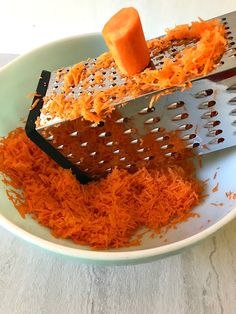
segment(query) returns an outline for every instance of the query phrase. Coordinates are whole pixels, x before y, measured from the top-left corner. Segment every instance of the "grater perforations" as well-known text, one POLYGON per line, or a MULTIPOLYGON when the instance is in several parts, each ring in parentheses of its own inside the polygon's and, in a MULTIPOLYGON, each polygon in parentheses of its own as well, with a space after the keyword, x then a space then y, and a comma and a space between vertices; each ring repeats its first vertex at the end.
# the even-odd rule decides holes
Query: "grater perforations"
MULTIPOLYGON (((148 107, 154 96, 158 95, 161 91, 150 93, 134 99, 130 96, 125 98, 122 103, 116 103, 116 98, 110 97, 111 104, 116 106, 116 109, 106 121, 99 124, 92 123, 79 118, 71 121, 54 118, 39 113, 39 108, 36 109, 41 120, 41 127, 35 128, 31 118, 28 124, 27 135, 38 144, 38 136, 40 135, 41 147, 63 166, 72 169, 81 181, 85 182, 89 179, 96 179, 112 171, 112 165, 132 171, 141 166, 151 168, 172 158, 176 159, 181 158, 181 151, 178 151, 175 134, 182 141, 184 149, 184 156, 188 150, 191 157, 193 148, 198 154, 204 154, 231 146, 236 144, 236 108, 232 107, 236 105, 236 51, 235 40, 236 24, 235 13, 230 13, 220 18, 227 31, 228 48, 215 70, 206 76, 192 81, 192 87, 182 92, 180 88, 176 87, 168 89, 171 93, 161 96, 159 100, 154 100, 152 107, 148 107), (124 107, 123 102, 128 102, 124 107), (154 154, 158 151, 159 155, 154 154)), ((102 69, 102 77, 99 82, 93 70, 94 64, 99 61, 95 58, 84 62, 86 69, 91 72, 86 82, 82 81, 76 87, 72 87, 66 97, 79 97, 84 90, 91 94, 99 90, 104 90, 113 86, 125 84, 126 79, 117 70, 114 64, 108 69, 102 69)), ((165 57, 174 59, 187 46, 196 45, 196 41, 180 42, 173 42, 173 46, 157 54, 155 50, 151 51, 151 63, 154 68, 161 69, 165 57)), ((69 67, 51 73, 51 79, 43 72, 40 86, 47 87, 46 96, 56 93, 63 93, 63 73, 69 72, 69 67)), ((48 106, 41 101, 39 106, 48 106)), ((31 115, 35 115, 32 109, 31 115)))

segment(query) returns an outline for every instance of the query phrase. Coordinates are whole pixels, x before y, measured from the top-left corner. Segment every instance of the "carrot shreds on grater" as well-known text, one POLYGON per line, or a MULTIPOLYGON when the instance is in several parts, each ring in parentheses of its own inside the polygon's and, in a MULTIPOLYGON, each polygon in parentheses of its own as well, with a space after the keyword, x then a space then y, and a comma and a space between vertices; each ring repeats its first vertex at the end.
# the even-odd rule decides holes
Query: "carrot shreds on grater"
MULTIPOLYGON (((191 87, 174 86, 147 92, 141 95, 135 96, 134 94, 126 95, 121 99, 110 98, 111 113, 102 121, 96 122, 87 121, 81 116, 71 119, 62 118, 60 114, 52 116, 47 110, 53 97, 59 95, 68 98, 79 99, 83 92, 92 97, 100 91, 105 91, 116 86, 124 86, 129 78, 121 75, 115 66, 102 69, 102 84, 93 81, 97 74, 92 71, 98 60, 90 59, 83 63, 85 72, 92 73, 85 82, 81 80, 77 86, 72 86, 66 95, 63 89, 65 74, 69 72, 71 67, 64 68, 54 72, 42 71, 37 90, 37 94, 42 95, 34 98, 34 108, 30 111, 26 126, 26 132, 29 138, 64 168, 71 168, 82 183, 105 176, 115 167, 128 169, 132 171, 141 167, 153 168, 159 164, 181 159, 181 155, 185 158, 194 154, 205 154, 236 145, 236 11, 219 17, 218 18, 225 27, 226 32, 227 46, 224 54, 215 69, 206 75, 191 79, 191 87), (35 104, 36 99, 40 100, 35 104)), ((164 58, 173 58, 188 46, 198 45, 196 40, 186 41, 180 40, 173 41, 172 46, 156 54, 155 47, 150 47, 151 68, 158 70, 162 68, 164 58)))

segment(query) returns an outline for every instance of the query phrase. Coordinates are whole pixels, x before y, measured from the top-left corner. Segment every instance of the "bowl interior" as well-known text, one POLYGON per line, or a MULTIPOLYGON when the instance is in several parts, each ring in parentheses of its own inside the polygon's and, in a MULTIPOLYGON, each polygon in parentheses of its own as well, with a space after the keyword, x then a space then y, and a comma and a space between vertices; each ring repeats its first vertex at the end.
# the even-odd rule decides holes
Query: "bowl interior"
MULTIPOLYGON (((14 61, 5 67, 0 72, 0 97, 2 104, 0 114, 0 136, 6 135, 10 130, 23 125, 20 119, 26 117, 28 113, 28 109, 31 101, 25 97, 28 93, 34 92, 42 69, 50 70, 54 70, 62 66, 73 64, 88 57, 95 57, 106 50, 105 45, 100 35, 93 34, 81 37, 73 37, 50 44, 40 48, 14 61)), ((179 224, 177 228, 170 230, 161 238, 157 236, 151 239, 149 234, 145 235, 141 247, 125 248, 119 249, 118 252, 136 251, 163 246, 172 243, 186 239, 203 231, 218 222, 231 211, 235 210, 235 202, 227 200, 225 192, 230 191, 236 191, 236 169, 235 165, 236 147, 207 155, 203 158, 203 167, 198 170, 199 177, 204 180, 209 179, 207 192, 209 194, 204 203, 194 209, 194 212, 200 214, 200 218, 193 218, 184 223, 179 224), (219 181, 219 191, 215 193, 211 193, 212 188, 216 185, 219 181), (224 206, 215 206, 210 203, 224 203, 224 206), (217 178, 213 179, 214 175, 217 170, 217 178)), ((22 219, 16 210, 8 200, 5 193, 5 186, 0 182, 0 215, 5 218, 16 226, 40 238, 51 242, 62 245, 66 248, 75 248, 85 250, 91 250, 87 247, 76 245, 71 241, 56 239, 52 237, 49 230, 43 227, 29 217, 22 219)))

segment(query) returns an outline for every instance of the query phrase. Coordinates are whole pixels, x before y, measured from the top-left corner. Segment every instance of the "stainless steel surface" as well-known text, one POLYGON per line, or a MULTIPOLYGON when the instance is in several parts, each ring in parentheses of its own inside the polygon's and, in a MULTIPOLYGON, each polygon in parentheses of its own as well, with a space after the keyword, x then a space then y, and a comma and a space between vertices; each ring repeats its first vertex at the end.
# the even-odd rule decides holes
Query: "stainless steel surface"
MULTIPOLYGON (((64 121, 58 118, 48 121, 49 116, 41 114, 41 125, 37 130, 44 137, 72 163, 91 176, 98 176, 110 171, 112 162, 115 157, 117 167, 130 168, 142 162, 148 166, 157 162, 154 148, 158 146, 164 157, 175 156, 176 152, 175 144, 168 132, 179 131, 179 135, 183 140, 187 149, 194 148, 198 154, 204 154, 236 145, 236 22, 236 12, 219 17, 227 30, 228 48, 215 70, 207 76, 192 80, 192 87, 182 91, 178 87, 167 89, 169 93, 160 97, 158 101, 153 103, 153 107, 149 108, 150 101, 164 91, 156 91, 132 100, 129 96, 129 100, 125 107, 122 103, 114 104, 117 108, 106 122, 98 126, 82 120, 64 121), (148 145, 143 145, 144 139, 149 133, 153 139, 148 141, 148 145)), ((103 86, 93 85, 93 76, 87 91, 92 93, 98 89, 107 89, 112 84, 122 85, 125 79, 121 77, 112 68, 104 71, 105 81, 103 86)), ((47 94, 49 96, 52 92, 61 93, 60 87, 64 82, 56 80, 56 72, 52 74, 47 94)), ((152 52, 152 60, 156 67, 160 67, 164 53, 154 57, 156 53, 152 52)), ((78 86, 71 89, 72 97, 79 97, 84 83, 80 82, 78 86)), ((167 51, 168 56, 185 47, 177 46, 171 51, 167 51)), ((86 67, 91 68, 96 60, 92 59, 86 62, 86 67)))

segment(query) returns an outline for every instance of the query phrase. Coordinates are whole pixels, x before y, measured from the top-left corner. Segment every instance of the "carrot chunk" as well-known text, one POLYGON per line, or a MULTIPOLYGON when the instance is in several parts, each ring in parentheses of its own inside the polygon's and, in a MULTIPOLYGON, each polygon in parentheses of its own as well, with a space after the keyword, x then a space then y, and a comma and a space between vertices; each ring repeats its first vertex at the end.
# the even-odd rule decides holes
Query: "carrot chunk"
POLYGON ((124 8, 114 15, 105 25, 103 29, 102 33, 107 45, 110 50, 113 57, 118 67, 122 73, 129 75, 140 73, 149 63, 150 59, 149 50, 146 43, 139 14, 135 8, 130 7, 128 8, 124 8))

